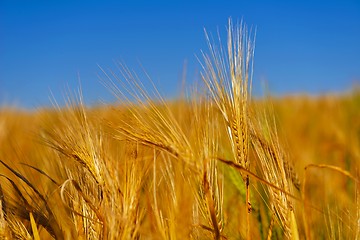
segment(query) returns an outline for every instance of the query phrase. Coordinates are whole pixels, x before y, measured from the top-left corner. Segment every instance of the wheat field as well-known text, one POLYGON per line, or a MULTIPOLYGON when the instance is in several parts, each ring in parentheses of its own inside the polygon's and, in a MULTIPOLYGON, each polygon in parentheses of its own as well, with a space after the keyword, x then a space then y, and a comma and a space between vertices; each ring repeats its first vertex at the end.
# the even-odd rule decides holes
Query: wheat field
POLYGON ((117 103, 89 108, 84 104, 80 93, 69 97, 67 106, 26 111, 3 107, 0 111, 0 239, 299 239, 360 239, 360 92, 356 90, 338 95, 273 97, 254 98, 251 93, 254 49, 254 36, 244 24, 234 25, 229 21, 227 44, 216 44, 206 35, 210 47, 200 60, 202 67, 201 81, 176 100, 164 100, 156 89, 148 90, 130 69, 122 65, 120 75, 104 71, 103 80, 111 93, 119 99, 117 103))

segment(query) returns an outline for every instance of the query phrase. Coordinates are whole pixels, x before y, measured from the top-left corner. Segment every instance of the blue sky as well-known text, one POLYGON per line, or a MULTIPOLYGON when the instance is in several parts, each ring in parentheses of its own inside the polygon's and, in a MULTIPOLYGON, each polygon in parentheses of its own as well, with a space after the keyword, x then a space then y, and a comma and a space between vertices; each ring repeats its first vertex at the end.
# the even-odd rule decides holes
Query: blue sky
POLYGON ((201 55, 201 51, 207 48, 203 30, 216 34, 217 30, 225 34, 227 22, 229 17, 236 21, 242 19, 249 26, 256 26, 257 30, 254 71, 254 92, 258 95, 261 91, 261 82, 266 80, 272 93, 278 95, 298 93, 320 94, 328 92, 339 92, 349 90, 354 83, 360 81, 360 1, 156 1, 10 1, 0 0, 0 105, 14 105, 26 108, 33 108, 50 105, 51 92, 60 103, 68 88, 75 91, 78 87, 80 78, 84 98, 87 104, 95 104, 102 100, 106 102, 114 100, 111 94, 100 82, 98 76, 101 72, 98 65, 105 69, 117 70, 115 62, 120 61, 140 73, 143 67, 165 96, 172 97, 177 95, 185 60, 187 64, 187 81, 190 83, 198 78, 200 67, 196 57, 201 55))

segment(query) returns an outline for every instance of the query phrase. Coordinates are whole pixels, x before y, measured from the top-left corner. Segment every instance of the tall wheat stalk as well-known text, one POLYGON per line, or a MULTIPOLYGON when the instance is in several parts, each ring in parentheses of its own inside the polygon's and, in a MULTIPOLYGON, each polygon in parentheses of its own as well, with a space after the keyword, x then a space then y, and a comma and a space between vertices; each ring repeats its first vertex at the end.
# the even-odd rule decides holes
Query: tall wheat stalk
MULTIPOLYGON (((250 169, 249 148, 249 107, 251 96, 252 73, 253 71, 254 41, 252 35, 244 24, 240 23, 235 29, 229 18, 227 44, 227 53, 221 47, 216 48, 207 33, 206 36, 210 53, 208 54, 203 53, 204 62, 203 67, 202 78, 207 87, 212 99, 221 113, 227 129, 228 138, 231 145, 234 161, 241 166, 248 170, 250 169)), ((250 194, 250 182, 248 174, 241 174, 246 187, 247 221, 247 239, 250 239, 250 215, 251 211, 250 194)))

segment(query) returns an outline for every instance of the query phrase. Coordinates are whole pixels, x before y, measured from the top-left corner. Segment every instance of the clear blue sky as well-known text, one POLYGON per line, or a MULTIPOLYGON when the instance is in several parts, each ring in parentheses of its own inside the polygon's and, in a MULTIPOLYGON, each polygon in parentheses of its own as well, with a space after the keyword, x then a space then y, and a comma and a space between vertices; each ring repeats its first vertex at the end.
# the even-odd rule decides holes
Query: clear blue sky
POLYGON ((98 74, 102 74, 97 65, 117 71, 114 62, 121 61, 137 71, 141 71, 140 62, 163 93, 170 97, 176 95, 185 59, 187 62, 187 81, 191 82, 198 77, 199 65, 195 55, 200 56, 200 49, 206 50, 206 45, 203 28, 216 35, 217 29, 225 33, 228 18, 235 20, 243 19, 248 25, 257 27, 254 85, 255 92, 261 92, 261 81, 266 80, 272 93, 277 94, 304 93, 316 94, 349 90, 354 82, 360 80, 360 1, 190 1, 32 1, 0 0, 0 105, 9 104, 29 108, 50 105, 50 90, 60 103, 68 85, 73 91, 78 88, 80 79, 86 104, 94 104, 100 100, 109 101, 113 99, 109 91, 101 85, 98 74))

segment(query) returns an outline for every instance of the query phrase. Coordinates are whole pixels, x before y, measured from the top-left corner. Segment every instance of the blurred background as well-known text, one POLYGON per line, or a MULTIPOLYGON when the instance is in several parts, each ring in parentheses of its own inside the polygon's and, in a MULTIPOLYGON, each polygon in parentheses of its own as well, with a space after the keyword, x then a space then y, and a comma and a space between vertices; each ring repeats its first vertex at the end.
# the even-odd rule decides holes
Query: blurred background
POLYGON ((146 71, 164 96, 171 99, 178 95, 184 73, 188 83, 199 80, 201 68, 197 58, 201 58, 201 50, 207 51, 204 28, 217 39, 217 31, 225 43, 227 22, 230 16, 235 22, 242 19, 251 28, 256 31, 256 42, 253 85, 254 94, 261 97, 264 82, 268 86, 270 93, 279 96, 294 94, 320 95, 327 93, 342 93, 350 90, 360 79, 360 1, 171 1, 12 1, 0 0, 0 106, 13 106, 28 109, 51 105, 51 99, 55 98, 61 106, 64 102, 64 96, 68 90, 76 90, 81 85, 85 103, 90 105, 113 102, 114 98, 99 79, 99 75, 103 75, 100 68, 118 71, 116 62, 122 62, 135 71, 140 73, 146 71))

